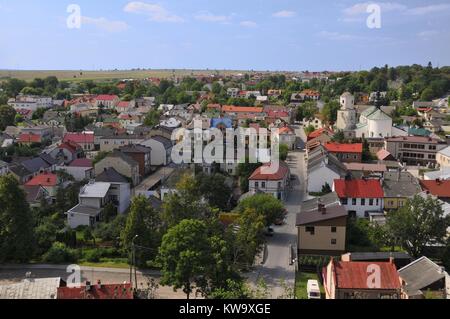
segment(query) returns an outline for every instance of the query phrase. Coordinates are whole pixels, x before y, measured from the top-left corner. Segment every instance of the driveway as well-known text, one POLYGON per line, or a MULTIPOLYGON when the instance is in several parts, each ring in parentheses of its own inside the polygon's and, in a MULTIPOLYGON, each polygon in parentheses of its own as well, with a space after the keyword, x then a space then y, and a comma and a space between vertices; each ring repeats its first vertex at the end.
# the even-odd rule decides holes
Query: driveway
MULTIPOLYGON (((271 299, 275 299, 286 296, 286 287, 293 288, 295 284, 295 265, 290 265, 291 251, 291 244, 296 251, 297 234, 297 230, 295 226, 296 215, 300 210, 300 205, 304 197, 304 186, 305 180, 304 171, 304 152, 297 150, 290 153, 288 157, 287 162, 291 170, 291 174, 297 178, 292 183, 292 188, 288 195, 285 205, 288 211, 286 222, 283 226, 274 226, 275 233, 273 237, 268 237, 266 256, 264 263, 255 267, 254 271, 247 274, 248 280, 254 288, 261 279, 267 284, 271 299)), ((303 145, 306 137, 301 127, 296 130, 300 145, 303 145)))

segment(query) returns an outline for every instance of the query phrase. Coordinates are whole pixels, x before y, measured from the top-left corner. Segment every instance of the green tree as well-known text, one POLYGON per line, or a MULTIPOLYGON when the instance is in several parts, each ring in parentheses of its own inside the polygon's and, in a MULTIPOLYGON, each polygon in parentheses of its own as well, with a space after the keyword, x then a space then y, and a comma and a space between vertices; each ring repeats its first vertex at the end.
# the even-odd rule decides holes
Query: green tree
POLYGON ((7 105, 4 105, 0 106, 0 130, 3 131, 7 126, 11 126, 15 124, 16 111, 11 107, 7 105))
POLYGON ((247 209, 253 209, 264 216, 265 220, 265 225, 268 226, 272 225, 276 220, 283 217, 285 210, 283 203, 270 194, 256 194, 252 196, 246 198, 239 203, 237 210, 242 213, 247 209))
POLYGON ((298 121, 302 121, 305 119, 310 119, 314 117, 318 110, 317 107, 317 103, 312 101, 307 101, 302 104, 297 108, 296 119, 298 121))
POLYGON ((0 262, 9 261, 15 261, 26 262, 33 256, 34 236, 32 215, 24 193, 20 188, 18 183, 12 175, 7 175, 0 178, 0 262))
POLYGON ((284 144, 280 144, 279 147, 279 155, 281 160, 284 161, 287 159, 289 153, 289 149, 288 145, 284 144))
POLYGON ((303 130, 305 130, 305 134, 308 135, 315 131, 315 130, 314 126, 310 125, 308 126, 303 130))
POLYGON ((216 173, 211 175, 201 173, 196 175, 196 179, 198 183, 199 190, 204 198, 208 202, 210 206, 224 210, 228 207, 228 203, 232 194, 232 190, 226 183, 226 177, 220 173, 216 173))
POLYGON ((434 92, 431 88, 427 88, 422 92, 421 96, 421 100, 424 101, 431 101, 435 96, 434 92))
POLYGON ((326 102, 324 106, 322 109, 321 113, 324 118, 325 121, 330 122, 336 122, 337 120, 337 112, 339 111, 340 107, 340 105, 338 101, 332 100, 334 101, 329 101, 327 104, 326 102))
POLYGON ((416 195, 410 200, 408 200, 405 206, 394 212, 389 213, 387 217, 387 228, 388 234, 393 238, 398 238, 410 255, 417 258, 423 255, 424 250, 427 245, 440 244, 445 244, 445 239, 447 235, 447 229, 450 225, 450 218, 445 216, 441 205, 438 200, 430 196, 426 198, 416 195))
POLYGON ((131 205, 130 211, 127 217, 126 224, 121 236, 124 247, 128 249, 132 244, 133 239, 138 235, 135 244, 146 247, 145 249, 136 249, 136 260, 139 265, 145 265, 148 260, 152 260, 156 255, 157 248, 160 242, 161 237, 160 233, 161 221, 159 213, 154 210, 149 200, 144 196, 138 196, 133 198, 131 205))
POLYGON ((208 285, 207 279, 208 265, 211 264, 210 243, 206 225, 203 221, 195 220, 183 220, 177 225, 169 229, 167 233, 163 236, 162 243, 159 252, 158 259, 161 264, 161 271, 162 273, 161 284, 173 286, 174 290, 182 289, 189 299, 190 295, 195 289, 202 293, 206 293, 208 285))
POLYGON ((248 179, 255 170, 263 164, 259 163, 249 163, 249 159, 247 158, 244 163, 240 163, 237 168, 237 176, 239 176, 240 184, 240 188, 243 193, 248 192, 249 188, 249 183, 248 179))
POLYGON ((148 112, 144 120, 144 124, 147 126, 148 126, 152 127, 158 124, 159 124, 161 113, 157 109, 153 109, 148 112))

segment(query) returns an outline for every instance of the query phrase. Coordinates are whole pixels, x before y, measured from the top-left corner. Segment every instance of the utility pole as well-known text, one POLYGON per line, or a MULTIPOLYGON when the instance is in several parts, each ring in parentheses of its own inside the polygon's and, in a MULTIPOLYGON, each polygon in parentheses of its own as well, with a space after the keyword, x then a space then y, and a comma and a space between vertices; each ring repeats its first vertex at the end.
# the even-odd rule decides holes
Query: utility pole
MULTIPOLYGON (((134 268, 135 289, 137 290, 138 284, 137 286, 137 281, 136 264, 136 255, 135 244, 135 240, 140 236, 138 235, 137 235, 133 238, 132 243, 132 264, 134 268)), ((131 276, 131 273, 130 274, 131 276)), ((130 281, 131 283, 131 280, 130 281)))

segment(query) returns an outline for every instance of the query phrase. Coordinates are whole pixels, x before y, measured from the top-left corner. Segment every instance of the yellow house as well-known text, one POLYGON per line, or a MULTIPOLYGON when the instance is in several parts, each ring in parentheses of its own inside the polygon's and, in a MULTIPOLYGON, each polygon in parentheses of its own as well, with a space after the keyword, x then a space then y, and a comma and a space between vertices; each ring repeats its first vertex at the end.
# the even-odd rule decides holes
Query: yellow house
POLYGON ((407 200, 422 191, 419 181, 411 174, 405 171, 403 172, 398 171, 396 172, 385 172, 384 175, 382 184, 384 195, 384 209, 388 211, 391 210, 396 210, 406 205, 407 200))
POLYGON ((436 155, 436 160, 440 167, 442 168, 446 168, 450 167, 450 146, 438 151, 436 155))

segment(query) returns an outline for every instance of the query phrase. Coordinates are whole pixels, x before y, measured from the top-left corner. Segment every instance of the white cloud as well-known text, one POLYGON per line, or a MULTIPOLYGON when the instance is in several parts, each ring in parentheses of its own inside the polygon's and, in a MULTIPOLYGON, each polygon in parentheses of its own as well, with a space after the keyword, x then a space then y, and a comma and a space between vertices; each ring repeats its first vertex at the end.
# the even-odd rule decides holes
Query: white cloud
POLYGON ((215 15, 207 11, 202 11, 193 17, 197 20, 203 21, 206 22, 227 23, 231 20, 231 17, 230 16, 220 15, 215 15))
POLYGON ((124 31, 128 29, 128 25, 126 22, 120 21, 115 21, 109 20, 103 17, 97 18, 95 18, 83 16, 81 19, 81 23, 83 24, 92 25, 96 26, 98 28, 108 32, 119 32, 124 31))
POLYGON ((335 40, 339 41, 346 40, 353 40, 358 38, 358 37, 353 35, 340 33, 338 32, 337 32, 322 31, 318 33, 319 36, 330 40, 335 40))
POLYGON ((448 10, 450 9, 450 4, 438 4, 434 5, 431 5, 419 7, 408 9, 406 13, 410 15, 424 15, 432 13, 435 13, 448 10))
POLYGON ((278 18, 290 18, 296 16, 297 13, 294 11, 283 10, 281 11, 276 12, 271 16, 278 18))
POLYGON ((241 24, 240 25, 244 27, 253 28, 257 27, 258 26, 256 22, 252 21, 243 21, 239 23, 241 24))
POLYGON ((165 8, 158 4, 147 3, 134 1, 135 2, 130 2, 124 7, 124 11, 130 13, 142 14, 148 16, 149 20, 157 22, 170 22, 177 23, 185 20, 181 17, 171 13, 165 9, 165 8))
POLYGON ((407 9, 408 8, 404 5, 399 3, 391 2, 366 2, 362 3, 358 3, 354 5, 343 10, 344 15, 349 16, 356 16, 364 14, 367 14, 367 10, 368 6, 372 4, 376 4, 380 6, 382 12, 403 11, 407 9))

